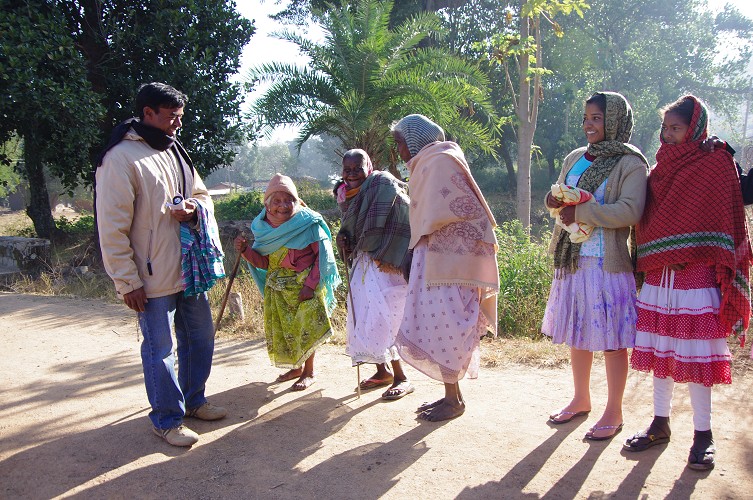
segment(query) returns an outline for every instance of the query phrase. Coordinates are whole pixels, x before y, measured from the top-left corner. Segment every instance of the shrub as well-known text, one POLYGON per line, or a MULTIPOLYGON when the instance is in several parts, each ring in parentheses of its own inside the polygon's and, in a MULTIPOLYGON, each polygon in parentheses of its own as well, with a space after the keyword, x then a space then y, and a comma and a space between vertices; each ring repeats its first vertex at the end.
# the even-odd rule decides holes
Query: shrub
POLYGON ((252 191, 245 193, 237 193, 216 202, 215 203, 215 215, 217 220, 250 220, 260 213, 263 208, 263 193, 259 191, 252 191))
POLYGON ((90 236, 94 234, 94 219, 93 215, 83 215, 75 220, 71 220, 64 216, 61 217, 55 221, 56 228, 62 232, 67 237, 75 237, 90 236))
MULTIPOLYGON (((498 305, 498 330, 501 336, 516 337, 528 337, 535 340, 540 337, 540 327, 553 275, 552 267, 546 249, 546 244, 534 241, 517 220, 504 222, 496 231, 500 248, 498 255, 500 282, 500 291, 498 305)), ((544 235, 541 240, 545 242, 549 239, 544 235)))

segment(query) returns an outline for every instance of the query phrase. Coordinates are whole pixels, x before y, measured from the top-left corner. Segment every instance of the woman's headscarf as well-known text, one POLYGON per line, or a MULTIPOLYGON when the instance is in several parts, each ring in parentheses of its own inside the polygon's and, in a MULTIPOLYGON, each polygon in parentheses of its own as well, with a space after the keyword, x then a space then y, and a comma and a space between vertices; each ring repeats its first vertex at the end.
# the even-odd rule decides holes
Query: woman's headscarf
POLYGON ((421 149, 427 145, 437 141, 444 141, 445 137, 444 130, 438 125, 425 116, 418 114, 412 114, 403 118, 396 124, 392 127, 392 131, 401 134, 407 145, 412 157, 416 156, 421 149))
MULTIPOLYGON (((615 92, 597 92, 592 95, 601 95, 605 96, 606 106, 604 119, 605 139, 597 143, 589 144, 586 152, 595 158, 592 164, 580 177, 577 187, 592 193, 607 179, 619 161, 626 155, 635 155, 642 159, 648 170, 648 162, 638 148, 627 143, 632 135, 633 125, 633 113, 630 105, 624 96, 615 92)), ((554 263, 556 269, 576 270, 581 243, 571 243, 568 232, 562 230, 554 254, 554 263)))
MULTIPOLYGON (((274 193, 283 192, 292 196, 296 200, 292 216, 295 215, 301 208, 307 206, 298 196, 297 189, 291 178, 280 173, 276 173, 270 180, 264 194, 264 203, 266 208, 267 203, 274 193)), ((265 210, 268 219, 275 227, 286 221, 284 220, 278 220, 265 210)))

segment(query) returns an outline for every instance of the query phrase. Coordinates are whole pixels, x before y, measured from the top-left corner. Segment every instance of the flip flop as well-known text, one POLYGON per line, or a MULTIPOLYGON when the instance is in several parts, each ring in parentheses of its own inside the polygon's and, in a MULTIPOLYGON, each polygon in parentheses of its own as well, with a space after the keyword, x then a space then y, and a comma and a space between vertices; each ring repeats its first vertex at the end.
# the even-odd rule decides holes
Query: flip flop
POLYGON ((409 394, 414 392, 414 387, 408 380, 400 382, 397 386, 392 387, 383 393, 381 397, 385 400, 396 400, 400 399, 409 394), (397 391, 393 394, 388 394, 392 391, 397 391))
POLYGON ((361 390, 368 390, 392 384, 394 380, 392 376, 388 379, 379 379, 371 377, 373 378, 366 379, 360 382, 360 386, 361 390))
POLYGON ((590 411, 581 411, 577 412, 563 411, 558 412, 549 416, 548 422, 557 425, 568 423, 577 417, 585 416, 589 415, 590 411), (554 418, 562 415, 569 415, 569 418, 561 420, 554 418))
POLYGON ((585 434, 585 439, 593 441, 600 441, 609 440, 616 436, 621 431, 623 427, 623 423, 618 425, 594 426, 585 434), (594 436, 593 434, 595 431, 606 430, 610 429, 614 429, 614 432, 608 435, 604 436, 594 436))

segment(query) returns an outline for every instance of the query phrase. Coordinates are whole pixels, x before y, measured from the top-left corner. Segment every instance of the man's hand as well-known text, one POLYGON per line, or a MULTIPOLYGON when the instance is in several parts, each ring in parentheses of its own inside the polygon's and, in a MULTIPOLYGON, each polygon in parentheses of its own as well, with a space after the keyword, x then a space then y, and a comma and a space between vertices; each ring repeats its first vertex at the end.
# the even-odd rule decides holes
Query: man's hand
POLYGON ((314 296, 314 290, 308 286, 304 285, 299 293, 298 299, 301 302, 312 299, 314 296))
POLYGON ((145 312, 145 305, 148 301, 148 300, 143 287, 142 287, 127 293, 123 297, 124 303, 131 309, 137 312, 145 312))
POLYGON ((197 205, 189 200, 184 200, 185 205, 185 209, 175 210, 170 211, 171 215, 179 222, 189 222, 193 220, 197 217, 196 211, 197 205))

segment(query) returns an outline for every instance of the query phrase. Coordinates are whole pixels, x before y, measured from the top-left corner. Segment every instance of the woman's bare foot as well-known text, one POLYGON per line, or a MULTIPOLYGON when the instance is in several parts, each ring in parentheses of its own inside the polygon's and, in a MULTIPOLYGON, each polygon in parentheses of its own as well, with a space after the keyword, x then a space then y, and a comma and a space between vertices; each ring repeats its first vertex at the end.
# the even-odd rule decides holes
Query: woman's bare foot
POLYGON ((303 367, 296 369, 292 369, 282 374, 277 377, 276 382, 284 382, 295 379, 301 377, 303 371, 303 367))
POLYGON ((311 376, 306 375, 302 375, 291 387, 291 391, 303 391, 315 383, 315 378, 312 374, 311 376))
POLYGON ((415 413, 422 413, 435 407, 438 406, 444 402, 444 398, 441 399, 430 403, 425 403, 418 407, 418 408, 415 413))
POLYGON ((444 399, 438 404, 422 412, 419 416, 420 419, 434 422, 452 419, 458 417, 464 413, 465 409, 465 404, 462 402, 455 404, 451 403, 444 399))

